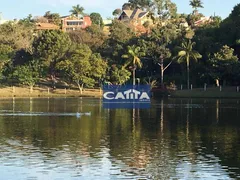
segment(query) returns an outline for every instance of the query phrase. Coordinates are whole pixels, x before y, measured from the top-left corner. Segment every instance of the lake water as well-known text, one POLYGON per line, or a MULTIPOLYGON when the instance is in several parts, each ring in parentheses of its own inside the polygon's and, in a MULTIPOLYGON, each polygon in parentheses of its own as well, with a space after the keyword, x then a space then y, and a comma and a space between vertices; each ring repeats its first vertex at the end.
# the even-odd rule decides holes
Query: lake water
POLYGON ((103 109, 101 100, 88 98, 53 98, 39 99, 30 98, 26 99, 0 99, 0 180, 40 180, 97 179, 186 179, 211 179, 215 180, 240 179, 240 100, 206 99, 166 99, 152 100, 151 109, 139 110, 124 109, 112 110, 103 109), (77 116, 76 112, 87 113, 77 116))

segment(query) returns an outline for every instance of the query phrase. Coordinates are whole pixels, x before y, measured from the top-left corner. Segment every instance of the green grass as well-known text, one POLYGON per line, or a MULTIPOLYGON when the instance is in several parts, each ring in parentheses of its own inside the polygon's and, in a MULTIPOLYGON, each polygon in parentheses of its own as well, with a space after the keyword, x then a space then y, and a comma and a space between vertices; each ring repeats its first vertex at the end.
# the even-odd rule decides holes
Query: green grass
POLYGON ((100 89, 85 89, 81 95, 78 90, 74 89, 65 89, 60 89, 52 90, 50 87, 49 90, 49 94, 48 92, 48 88, 46 87, 34 87, 32 92, 31 93, 29 87, 24 87, 26 86, 20 87, 10 87, 6 86, 4 87, 0 87, 0 97, 100 97, 102 96, 102 92, 101 94, 100 89))

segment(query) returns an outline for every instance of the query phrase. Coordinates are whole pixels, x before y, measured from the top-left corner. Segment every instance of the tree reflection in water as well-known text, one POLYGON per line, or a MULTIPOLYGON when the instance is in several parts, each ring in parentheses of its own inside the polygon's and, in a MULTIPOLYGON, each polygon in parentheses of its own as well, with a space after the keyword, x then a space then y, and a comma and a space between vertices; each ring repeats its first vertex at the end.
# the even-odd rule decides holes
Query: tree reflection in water
MULTIPOLYGON (((238 178, 240 174, 239 168, 240 163, 239 130, 240 125, 239 118, 239 110, 240 106, 237 100, 199 99, 168 99, 152 100, 152 108, 143 110, 139 109, 103 109, 101 100, 88 98, 68 98, 56 99, 52 98, 40 99, 29 98, 25 99, 12 98, 11 100, 0 100, 0 110, 6 110, 14 112, 20 111, 41 112, 66 112, 70 113, 83 112, 92 112, 92 117, 83 116, 79 120, 75 117, 6 117, 0 116, 0 162, 1 172, 9 168, 16 173, 20 173, 20 178, 25 179, 30 175, 27 170, 30 165, 40 178, 41 173, 36 172, 40 171, 55 172, 56 178, 61 175, 67 179, 71 176, 83 176, 87 179, 94 176, 99 177, 103 174, 114 179, 131 177, 135 179, 141 178, 164 179, 180 179, 211 178, 219 179, 238 178), (16 166, 26 167, 25 175, 18 172, 16 166)), ((14 178, 10 174, 9 179, 14 178)))

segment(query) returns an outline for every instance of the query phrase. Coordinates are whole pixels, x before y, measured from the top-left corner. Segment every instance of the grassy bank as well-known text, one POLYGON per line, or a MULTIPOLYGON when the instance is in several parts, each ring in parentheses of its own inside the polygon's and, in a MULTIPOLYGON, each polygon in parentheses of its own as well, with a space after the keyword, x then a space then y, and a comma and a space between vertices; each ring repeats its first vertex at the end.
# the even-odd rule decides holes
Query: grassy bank
POLYGON ((221 92, 219 87, 215 87, 217 88, 208 88, 205 92, 203 88, 196 89, 190 90, 183 90, 171 91, 170 94, 171 97, 190 98, 240 98, 240 92, 238 92, 236 91, 236 87, 222 87, 222 91, 221 92))
MULTIPOLYGON (((81 95, 78 89, 68 89, 60 88, 53 90, 53 89, 46 86, 47 87, 34 87, 32 93, 29 87, 23 86, 16 86, 12 87, 6 86, 2 86, 4 87, 0 87, 0 97, 102 97, 102 91, 99 90, 101 89, 85 89, 81 95)), ((236 92, 236 87, 223 87, 221 92, 219 88, 208 88, 205 92, 203 88, 202 88, 190 90, 182 90, 170 91, 170 93, 169 93, 171 97, 182 98, 240 98, 240 92, 236 92)), ((167 93, 162 93, 154 92, 155 96, 160 95, 167 95, 167 93)))
POLYGON ((100 92, 100 89, 85 89, 82 94, 76 89, 57 89, 53 90, 52 88, 44 87, 34 87, 32 92, 31 92, 29 87, 25 87, 23 86, 21 87, 1 87, 0 90, 0 97, 100 97, 102 96, 102 92, 100 92))

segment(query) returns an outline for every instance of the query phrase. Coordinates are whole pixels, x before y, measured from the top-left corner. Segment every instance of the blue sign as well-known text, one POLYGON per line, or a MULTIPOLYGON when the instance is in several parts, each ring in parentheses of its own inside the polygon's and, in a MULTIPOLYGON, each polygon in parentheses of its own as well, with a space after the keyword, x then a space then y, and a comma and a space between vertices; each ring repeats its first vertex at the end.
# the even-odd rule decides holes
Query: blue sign
POLYGON ((116 108, 125 109, 141 109, 150 108, 150 96, 151 92, 150 91, 151 89, 149 85, 134 85, 136 86, 130 85, 121 86, 113 85, 107 85, 103 87, 103 104, 104 108, 113 109, 118 109, 116 108))

